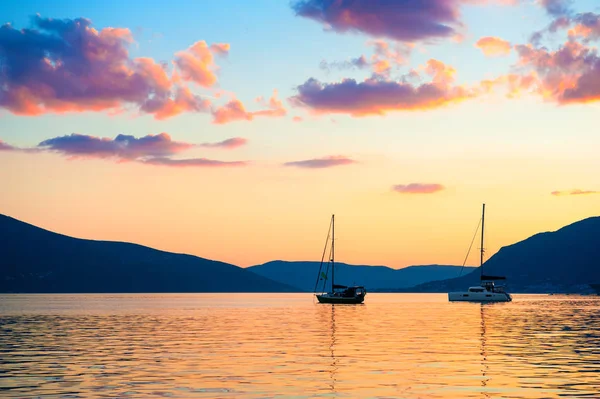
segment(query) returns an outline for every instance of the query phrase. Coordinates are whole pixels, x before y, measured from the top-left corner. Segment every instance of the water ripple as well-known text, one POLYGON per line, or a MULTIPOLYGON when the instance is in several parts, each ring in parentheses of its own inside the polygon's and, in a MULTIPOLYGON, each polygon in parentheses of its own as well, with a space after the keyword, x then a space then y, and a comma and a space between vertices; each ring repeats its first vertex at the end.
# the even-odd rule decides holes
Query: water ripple
POLYGON ((369 294, 366 304, 359 306, 335 306, 315 304, 307 294, 126 294, 118 295, 0 295, 0 396, 10 398, 281 398, 506 398, 600 397, 600 297, 518 295, 511 304, 490 304, 448 303, 444 294, 369 294))

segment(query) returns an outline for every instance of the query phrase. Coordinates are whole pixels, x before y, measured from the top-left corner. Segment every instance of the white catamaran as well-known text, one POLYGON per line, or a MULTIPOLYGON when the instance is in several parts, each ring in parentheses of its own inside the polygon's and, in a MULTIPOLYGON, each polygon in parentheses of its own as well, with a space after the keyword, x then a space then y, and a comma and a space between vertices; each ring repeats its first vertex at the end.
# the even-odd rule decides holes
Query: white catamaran
POLYGON ((335 284, 334 280, 335 274, 334 248, 335 230, 335 215, 332 216, 327 238, 315 286, 316 291, 320 280, 323 280, 323 291, 325 291, 327 281, 329 274, 329 270, 331 270, 331 288, 329 292, 324 292, 320 294, 316 294, 319 303, 340 304, 358 304, 363 303, 366 293, 365 287, 361 286, 347 286, 335 284), (329 239, 331 233, 331 244, 329 261, 325 264, 326 270, 322 270, 324 265, 324 261, 329 239))
POLYGON ((481 243, 480 266, 480 285, 478 286, 469 287, 468 291, 460 292, 452 292, 448 293, 448 297, 449 301, 487 302, 508 302, 512 301, 512 297, 508 293, 504 291, 504 287, 495 285, 495 281, 505 280, 505 277, 499 276, 483 275, 484 238, 485 204, 483 204, 483 209, 481 223, 481 243))

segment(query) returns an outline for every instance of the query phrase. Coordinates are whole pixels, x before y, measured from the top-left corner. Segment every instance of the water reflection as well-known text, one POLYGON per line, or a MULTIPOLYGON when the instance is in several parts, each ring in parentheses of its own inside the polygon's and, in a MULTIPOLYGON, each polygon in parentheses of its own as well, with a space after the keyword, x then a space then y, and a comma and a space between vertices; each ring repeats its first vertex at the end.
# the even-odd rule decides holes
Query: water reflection
POLYGON ((335 316, 336 306, 337 305, 333 304, 330 306, 331 310, 331 322, 330 326, 331 338, 329 347, 331 355, 331 366, 330 375, 331 383, 330 388, 331 386, 331 391, 334 395, 336 392, 335 388, 336 378, 336 373, 338 369, 337 360, 334 351, 336 343, 336 338, 335 333, 336 335, 335 316))
POLYGON ((517 296, 511 304, 450 304, 444 295, 372 294, 367 304, 361 306, 315 305, 308 294, 204 295, 128 295, 0 296, 0 396, 8 398, 128 398, 312 398, 388 398, 465 399, 498 398, 535 399, 561 397, 600 397, 600 297, 517 296))
POLYGON ((480 303, 481 327, 481 355, 482 359, 481 364, 482 379, 481 383, 483 388, 482 392, 483 398, 491 398, 486 389, 487 384, 490 379, 488 376, 489 366, 487 361, 486 338, 485 310, 487 306, 492 305, 487 303, 480 303))

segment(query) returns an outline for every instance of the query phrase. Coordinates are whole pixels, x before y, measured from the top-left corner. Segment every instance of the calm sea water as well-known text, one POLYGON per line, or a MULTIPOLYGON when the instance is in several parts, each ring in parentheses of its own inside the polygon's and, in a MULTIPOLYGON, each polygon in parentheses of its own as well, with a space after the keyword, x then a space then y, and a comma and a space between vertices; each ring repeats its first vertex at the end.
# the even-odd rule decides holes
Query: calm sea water
POLYGON ((526 398, 587 397, 600 398, 600 297, 515 295, 513 303, 497 304, 448 303, 445 294, 368 294, 364 306, 315 304, 310 294, 125 294, 119 295, 0 295, 0 398, 16 398, 338 398, 526 398))

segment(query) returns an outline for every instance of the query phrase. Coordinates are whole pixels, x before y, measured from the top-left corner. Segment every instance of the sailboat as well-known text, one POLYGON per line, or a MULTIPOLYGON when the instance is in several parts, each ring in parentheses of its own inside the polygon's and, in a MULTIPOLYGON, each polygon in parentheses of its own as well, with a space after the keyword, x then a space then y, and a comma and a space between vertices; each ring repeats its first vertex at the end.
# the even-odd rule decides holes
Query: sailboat
POLYGON ((336 284, 334 279, 335 273, 335 215, 332 215, 330 225, 324 250, 319 269, 315 286, 315 293, 321 279, 323 282, 322 294, 316 294, 319 303, 338 304, 358 304, 363 303, 366 293, 365 287, 361 286, 347 286, 336 284), (323 272, 325 254, 326 254, 330 235, 331 237, 331 243, 329 260, 326 264, 326 270, 323 272), (329 292, 324 292, 329 276, 329 270, 331 270, 331 287, 329 292))
POLYGON ((452 292, 448 293, 448 297, 449 301, 487 302, 508 302, 512 301, 512 297, 508 293, 504 291, 504 287, 495 285, 495 281, 505 280, 506 278, 502 276, 492 276, 483 274, 484 240, 485 205, 483 203, 483 207, 481 223, 481 236, 480 269, 480 286, 469 287, 468 291, 458 292, 452 292))

